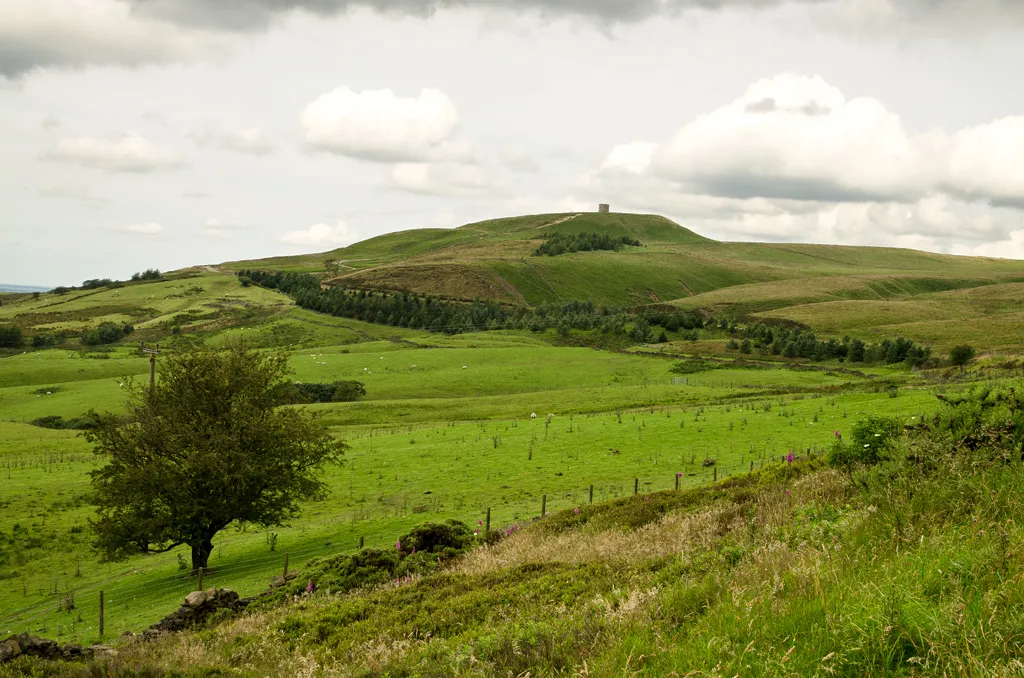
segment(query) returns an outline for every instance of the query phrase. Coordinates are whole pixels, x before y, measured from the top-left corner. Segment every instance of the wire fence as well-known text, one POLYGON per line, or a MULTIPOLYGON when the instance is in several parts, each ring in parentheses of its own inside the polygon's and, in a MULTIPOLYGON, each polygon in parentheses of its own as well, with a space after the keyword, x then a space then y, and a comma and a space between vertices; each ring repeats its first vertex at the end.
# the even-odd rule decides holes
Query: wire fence
MULTIPOLYGON (((173 574, 151 577, 137 570, 124 571, 106 579, 74 590, 61 590, 56 584, 41 599, 0 616, 0 632, 14 633, 23 631, 57 637, 99 639, 99 615, 101 594, 105 609, 105 638, 129 631, 140 631, 170 612, 197 585, 196 576, 187 568, 173 574), (74 603, 72 609, 60 609, 70 602, 74 603), (136 607, 140 598, 144 601, 141 609, 136 607)), ((655 477, 632 476, 627 479, 531 495, 523 500, 498 506, 480 506, 471 511, 439 511, 438 518, 457 518, 475 527, 489 513, 491 530, 506 530, 515 524, 589 503, 660 491, 686 489, 754 471, 770 463, 785 463, 785 456, 768 455, 766 449, 758 460, 752 458, 739 463, 703 465, 703 460, 691 453, 690 471, 655 477)), ((399 536, 394 526, 368 525, 345 545, 329 542, 273 552, 223 563, 214 562, 204 573, 204 585, 233 588, 243 595, 253 595, 266 589, 272 576, 282 573, 286 557, 290 571, 300 570, 315 558, 356 553, 360 547, 390 547, 399 536)), ((814 454, 821 451, 811 448, 807 451, 814 454)))

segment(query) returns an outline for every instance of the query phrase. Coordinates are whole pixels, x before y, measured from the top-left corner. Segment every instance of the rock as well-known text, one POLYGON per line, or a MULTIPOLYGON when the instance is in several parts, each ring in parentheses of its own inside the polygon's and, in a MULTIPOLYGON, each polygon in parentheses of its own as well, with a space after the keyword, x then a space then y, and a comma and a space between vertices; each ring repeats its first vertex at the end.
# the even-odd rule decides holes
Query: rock
POLYGON ((282 576, 274 576, 270 583, 270 588, 275 589, 285 585, 288 581, 282 576))
POLYGON ((16 639, 12 637, 4 641, 0 642, 0 664, 12 660, 22 653, 21 648, 16 639))
POLYGON ((203 605, 208 599, 208 591, 192 591, 185 599, 185 606, 194 609, 203 605))

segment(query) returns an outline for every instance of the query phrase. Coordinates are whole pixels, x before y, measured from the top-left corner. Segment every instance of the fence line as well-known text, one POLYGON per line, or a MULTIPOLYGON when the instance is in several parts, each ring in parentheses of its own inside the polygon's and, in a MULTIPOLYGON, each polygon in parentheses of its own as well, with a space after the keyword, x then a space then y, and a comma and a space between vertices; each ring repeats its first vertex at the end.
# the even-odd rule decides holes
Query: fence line
MULTIPOLYGON (((164 589, 155 595, 171 595, 180 583, 182 598, 192 587, 193 577, 191 571, 140 582, 123 582, 128 574, 119 575, 121 580, 110 587, 111 579, 91 585, 87 591, 74 596, 75 609, 96 608, 102 593, 105 597, 108 630, 112 626, 110 618, 116 610, 116 603, 137 598, 139 594, 152 593, 154 589, 164 589)), ((279 554, 250 558, 206 569, 207 582, 212 578, 221 580, 227 575, 236 580, 250 576, 282 560, 286 553, 294 567, 301 568, 314 558, 329 555, 355 554, 359 549, 354 540, 348 549, 335 544, 292 550, 282 549, 279 554)), ((633 495, 627 491, 627 482, 594 484, 557 493, 530 494, 530 499, 537 502, 536 508, 527 510, 540 516, 579 505, 586 501, 593 502, 597 489, 597 499, 606 501, 633 495)), ((688 489, 754 471, 754 461, 750 460, 750 468, 745 461, 723 468, 719 475, 717 465, 702 468, 702 472, 685 474, 686 478, 701 476, 696 484, 680 488, 678 475, 674 474, 663 484, 653 479, 645 481, 634 475, 634 494, 646 494, 659 491, 688 489)), ((62 614, 57 608, 61 595, 57 593, 48 595, 46 599, 0 617, 0 625, 16 628, 31 627, 46 623, 48 617, 62 614)), ((523 505, 523 501, 498 507, 482 509, 466 522, 471 525, 487 514, 492 529, 503 530, 520 519, 516 518, 523 505), (506 520, 495 519, 491 514, 496 514, 506 520)), ((360 535, 360 542, 387 546, 395 535, 389 530, 377 529, 360 535)), ((762 454, 760 468, 764 468, 766 459, 762 454)), ((779 457, 779 463, 784 463, 784 457, 779 457)))

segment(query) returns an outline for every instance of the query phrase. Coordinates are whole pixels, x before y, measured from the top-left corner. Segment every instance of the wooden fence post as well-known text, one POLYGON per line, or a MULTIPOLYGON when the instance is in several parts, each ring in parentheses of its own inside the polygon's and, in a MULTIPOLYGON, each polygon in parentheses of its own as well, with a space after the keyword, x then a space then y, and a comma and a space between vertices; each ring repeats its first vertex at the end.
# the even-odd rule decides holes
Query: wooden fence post
POLYGON ((680 481, 680 477, 678 473, 677 473, 675 477, 675 491, 679 490, 680 481))
POLYGON ((286 580, 287 579, 288 571, 288 564, 289 554, 285 552, 284 557, 284 565, 283 576, 286 580))
POLYGON ((99 634, 101 641, 104 634, 104 626, 105 622, 104 615, 104 592, 102 589, 99 593, 99 634))
POLYGON ((594 487, 592 483, 589 488, 589 503, 592 504, 593 502, 593 497, 594 487))
POLYGON ((713 468, 713 482, 717 482, 717 466, 713 468))
POLYGON ((542 506, 541 517, 542 517, 547 514, 546 513, 546 494, 542 496, 542 506))
POLYGON ((359 547, 361 551, 364 548, 365 538, 364 536, 360 536, 359 547))
POLYGON ((748 474, 752 474, 752 473, 754 469, 754 462, 755 461, 751 460, 748 474))
POLYGON ((639 480, 640 479, 636 478, 634 480, 634 495, 638 495, 639 480))
POLYGON ((487 509, 486 518, 485 537, 489 534, 490 530, 491 516, 491 509, 489 506, 487 509))

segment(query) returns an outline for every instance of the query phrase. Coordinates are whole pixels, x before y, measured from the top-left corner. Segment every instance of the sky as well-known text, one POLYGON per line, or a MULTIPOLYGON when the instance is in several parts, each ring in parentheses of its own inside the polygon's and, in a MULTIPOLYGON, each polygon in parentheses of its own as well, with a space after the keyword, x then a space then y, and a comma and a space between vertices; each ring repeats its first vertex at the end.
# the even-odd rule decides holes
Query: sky
POLYGON ((1011 0, 0 0, 0 283, 73 286, 88 278, 124 278, 149 267, 163 270, 246 258, 326 251, 380 234, 413 228, 449 228, 484 219, 522 214, 591 210, 606 201, 614 211, 660 213, 708 237, 729 241, 807 242, 906 247, 959 254, 1024 258, 1024 92, 1018 71, 1024 60, 1024 2, 1011 0))

